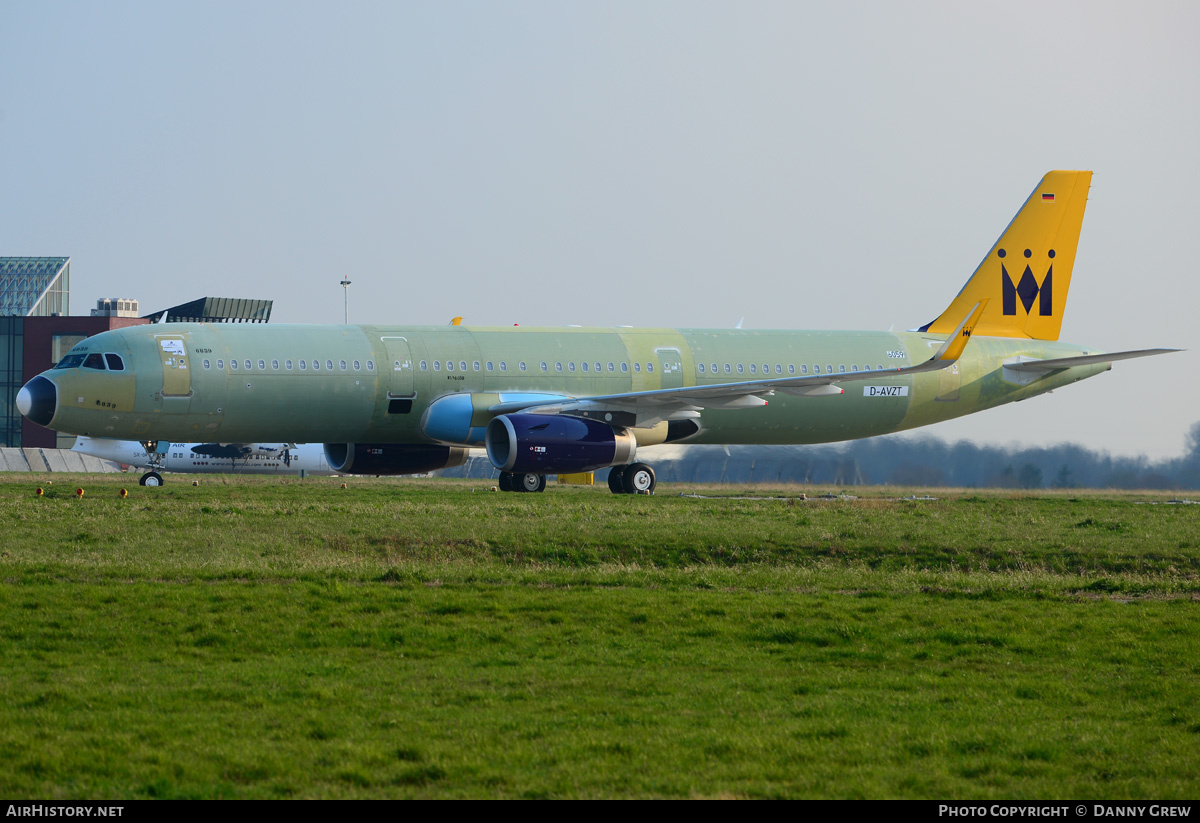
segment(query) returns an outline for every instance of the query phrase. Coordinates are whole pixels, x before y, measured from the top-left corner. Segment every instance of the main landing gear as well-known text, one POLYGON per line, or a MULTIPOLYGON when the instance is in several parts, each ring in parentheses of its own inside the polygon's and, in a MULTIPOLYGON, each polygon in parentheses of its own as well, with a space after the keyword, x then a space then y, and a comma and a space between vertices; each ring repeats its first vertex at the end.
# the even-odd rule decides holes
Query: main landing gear
MULTIPOLYGON (((615 466, 611 468, 608 479, 609 490, 616 494, 652 494, 656 486, 656 476, 654 471, 649 465, 642 463, 635 463, 625 466, 615 466)), ((498 486, 500 491, 509 492, 543 492, 546 486, 546 475, 539 474, 501 471, 499 475, 498 486)))
POLYGON ((611 468, 608 478, 608 484, 611 491, 616 494, 652 494, 656 486, 656 478, 655 473, 649 465, 642 463, 634 463, 624 466, 615 466, 611 468))
POLYGON ((529 492, 543 492, 546 486, 545 475, 532 473, 509 472, 501 471, 499 477, 498 484, 500 491, 529 492))
POLYGON ((139 484, 143 486, 158 487, 163 485, 163 479, 161 475, 154 471, 148 471, 139 478, 139 484))

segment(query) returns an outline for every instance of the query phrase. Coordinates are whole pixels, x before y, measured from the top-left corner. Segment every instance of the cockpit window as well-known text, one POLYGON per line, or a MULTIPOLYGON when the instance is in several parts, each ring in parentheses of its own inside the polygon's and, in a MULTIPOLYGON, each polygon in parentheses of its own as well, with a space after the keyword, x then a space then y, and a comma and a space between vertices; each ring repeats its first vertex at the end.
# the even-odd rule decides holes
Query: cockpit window
POLYGON ((104 353, 105 360, 109 369, 113 371, 124 371, 123 361, 121 357, 114 353, 104 353))
POLYGON ((61 359, 55 367, 57 369, 64 369, 78 367, 82 364, 87 355, 83 354, 68 354, 61 359))
POLYGON ((104 360, 100 353, 92 353, 87 356, 83 363, 83 368, 101 370, 105 370, 104 360))

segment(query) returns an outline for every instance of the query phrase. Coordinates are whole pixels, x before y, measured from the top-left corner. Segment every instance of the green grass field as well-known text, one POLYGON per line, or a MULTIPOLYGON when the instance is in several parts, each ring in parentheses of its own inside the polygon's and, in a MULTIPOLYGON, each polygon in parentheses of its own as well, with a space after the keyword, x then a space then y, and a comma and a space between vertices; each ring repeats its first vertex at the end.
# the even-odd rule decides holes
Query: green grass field
POLYGON ((351 479, 202 478, 171 477, 163 489, 143 489, 133 476, 57 476, 40 499, 33 492, 46 476, 0 474, 0 795, 39 798, 227 797, 749 797, 1194 798, 1200 790, 1200 510, 1157 493, 1004 494, 933 490, 938 500, 902 500, 911 490, 869 489, 853 500, 795 500, 830 489, 661 486, 656 497, 613 496, 604 489, 552 487, 543 495, 497 494, 485 482, 351 479), (721 496, 718 500, 679 497, 681 490, 721 496), (734 499, 747 493, 792 499, 734 499))

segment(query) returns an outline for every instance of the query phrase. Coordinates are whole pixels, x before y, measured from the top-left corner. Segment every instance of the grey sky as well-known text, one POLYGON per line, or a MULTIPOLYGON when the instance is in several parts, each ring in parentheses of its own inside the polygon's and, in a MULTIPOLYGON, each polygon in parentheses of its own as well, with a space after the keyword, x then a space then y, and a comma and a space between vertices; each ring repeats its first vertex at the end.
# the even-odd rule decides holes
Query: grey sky
POLYGON ((1038 444, 1068 440, 1121 454, 1174 455, 1200 413, 1195 312, 1200 294, 1189 253, 1199 216, 1200 7, 1193 3, 767 3, 763 2, 331 3, 22 3, 0 0, 0 255, 72 255, 72 309, 84 314, 99 296, 138 297, 147 310, 207 295, 273 298, 277 322, 341 322, 343 275, 352 277, 351 322, 521 324, 643 325, 772 328, 913 328, 941 313, 1043 173, 1057 167, 1095 170, 1062 338, 1111 350, 1168 345, 1192 352, 1116 364, 1111 373, 1045 397, 925 430, 942 438, 1038 444))

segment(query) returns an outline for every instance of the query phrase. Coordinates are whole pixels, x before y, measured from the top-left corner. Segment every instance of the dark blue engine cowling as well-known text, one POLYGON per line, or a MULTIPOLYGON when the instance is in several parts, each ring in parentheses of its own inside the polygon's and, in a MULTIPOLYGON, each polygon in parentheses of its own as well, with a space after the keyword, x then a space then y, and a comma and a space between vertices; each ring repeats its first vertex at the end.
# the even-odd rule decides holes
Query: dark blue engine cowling
POLYGON ((344 474, 385 475, 417 474, 461 465, 467 460, 468 448, 426 444, 374 444, 328 443, 324 445, 325 458, 334 471, 344 474))
POLYGON ((615 429, 606 423, 568 416, 514 413, 494 418, 487 427, 486 446, 489 459, 497 469, 513 472, 547 474, 586 472, 610 466, 632 462, 636 446, 635 438, 624 429, 615 429))

